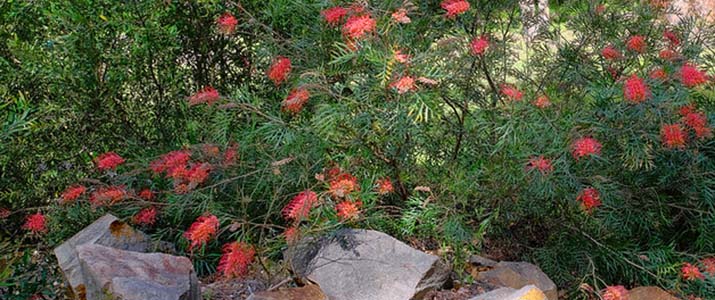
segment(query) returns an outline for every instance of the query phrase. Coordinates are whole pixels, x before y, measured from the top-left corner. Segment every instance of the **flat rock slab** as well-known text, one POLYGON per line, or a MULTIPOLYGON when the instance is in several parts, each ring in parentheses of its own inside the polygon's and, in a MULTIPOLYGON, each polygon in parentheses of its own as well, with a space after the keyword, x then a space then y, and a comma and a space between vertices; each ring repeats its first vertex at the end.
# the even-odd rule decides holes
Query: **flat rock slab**
POLYGON ((58 260, 59 265, 75 295, 79 296, 83 292, 76 289, 81 285, 86 285, 82 278, 76 248, 81 245, 88 244, 96 244, 129 251, 146 252, 151 248, 152 244, 151 239, 145 234, 134 229, 111 214, 108 214, 98 219, 68 240, 53 250, 58 260))
POLYGON ((548 298, 546 296, 540 289, 533 285, 529 285, 519 289, 515 289, 506 287, 502 288, 483 294, 469 300, 545 300, 548 298))
POLYGON ((90 300, 107 300, 111 299, 132 300, 200 300, 198 281, 194 272, 192 263, 188 258, 159 253, 145 253, 122 250, 95 244, 85 244, 77 247, 76 251, 81 268, 84 284, 78 289, 84 291, 85 299, 90 300))
POLYGON ((629 291, 628 296, 628 300, 675 300, 679 299, 675 297, 658 287, 652 286, 648 286, 644 287, 637 287, 629 291))
POLYGON ((268 291, 260 292, 253 294, 246 299, 249 300, 328 300, 327 296, 323 292, 317 285, 307 285, 307 286, 295 288, 290 288, 281 290, 273 291, 268 291))
POLYGON ((482 280, 494 285, 508 287, 518 289, 528 285, 533 285, 540 289, 546 295, 549 300, 558 300, 558 291, 556 286, 550 278, 540 269, 536 266, 532 264, 524 262, 500 262, 491 270, 479 273, 476 279, 482 280))
POLYGON ((321 239, 301 241, 286 253, 296 274, 306 277, 319 285, 330 300, 419 300, 429 291, 443 286, 448 278, 450 270, 435 256, 416 250, 388 235, 377 231, 344 229, 321 239))

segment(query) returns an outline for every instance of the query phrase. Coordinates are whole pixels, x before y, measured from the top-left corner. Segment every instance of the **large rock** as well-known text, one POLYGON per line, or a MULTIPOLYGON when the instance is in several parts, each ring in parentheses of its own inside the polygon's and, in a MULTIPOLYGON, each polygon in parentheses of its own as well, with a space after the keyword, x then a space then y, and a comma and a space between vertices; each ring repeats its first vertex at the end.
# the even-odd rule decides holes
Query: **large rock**
POLYGON ((319 285, 330 300, 401 300, 420 299, 429 291, 443 286, 449 277, 450 269, 435 256, 416 250, 388 235, 377 231, 345 229, 325 238, 313 240, 304 240, 285 253, 297 275, 306 277, 319 285))
POLYGON ((296 288, 291 288, 280 290, 274 291, 270 291, 258 292, 250 296, 245 300, 327 300, 327 297, 320 288, 316 285, 307 285, 307 286, 296 288))
POLYGON ((69 284, 75 295, 80 296, 83 292, 77 288, 86 285, 82 277, 76 250, 78 246, 86 244, 96 244, 124 250, 143 252, 149 251, 152 246, 151 239, 145 234, 134 229, 111 214, 107 214, 94 222, 65 242, 53 250, 55 255, 64 274, 69 284))
POLYGON ((545 294, 537 287, 532 285, 528 285, 520 289, 516 289, 505 287, 480 295, 469 300, 546 300, 547 298, 545 294))
POLYGON ((637 287, 629 291, 629 300, 679 300, 675 297, 658 287, 652 286, 647 286, 645 287, 637 287))
POLYGON ((77 288, 84 291, 84 296, 89 300, 149 300, 200 300, 198 281, 194 272, 192 263, 188 258, 159 253, 145 253, 122 250, 95 244, 85 244, 77 247, 76 250, 83 277, 84 285, 77 288))
POLYGON ((534 285, 544 292, 549 300, 558 300, 558 291, 556 286, 552 280, 536 266, 532 264, 524 262, 503 262, 498 263, 493 269, 478 274, 477 279, 482 280, 494 285, 508 287, 518 289, 528 285, 534 285))

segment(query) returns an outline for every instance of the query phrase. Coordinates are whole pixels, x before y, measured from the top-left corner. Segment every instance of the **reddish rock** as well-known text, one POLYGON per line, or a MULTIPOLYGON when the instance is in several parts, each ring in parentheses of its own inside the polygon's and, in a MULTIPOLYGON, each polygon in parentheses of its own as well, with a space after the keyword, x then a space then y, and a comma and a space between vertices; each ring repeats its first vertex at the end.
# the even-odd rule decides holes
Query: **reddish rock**
POLYGON ((638 287, 633 289, 629 291, 629 300, 679 300, 675 297, 658 287, 652 286, 647 286, 645 287, 638 287))
POLYGON ((251 295, 247 300, 328 300, 327 296, 323 292, 317 285, 307 285, 307 286, 295 288, 291 288, 274 291, 269 291, 259 292, 251 295))

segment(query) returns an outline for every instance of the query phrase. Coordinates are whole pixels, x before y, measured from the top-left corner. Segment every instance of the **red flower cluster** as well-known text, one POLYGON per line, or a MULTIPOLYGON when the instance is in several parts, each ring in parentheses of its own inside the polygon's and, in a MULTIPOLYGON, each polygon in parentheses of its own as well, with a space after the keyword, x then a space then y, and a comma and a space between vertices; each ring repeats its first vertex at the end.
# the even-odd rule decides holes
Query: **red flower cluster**
POLYGON ((603 300, 628 300, 628 291, 624 286, 620 285, 616 286, 607 286, 602 292, 602 296, 601 296, 603 300))
POLYGON ((684 263, 681 269, 681 274, 684 279, 689 281, 702 280, 704 279, 704 275, 701 273, 698 267, 686 262, 687 263, 684 263))
POLYGON ((444 15, 448 18, 453 18, 464 13, 469 10, 470 6, 470 2, 463 0, 443 0, 440 7, 447 11, 446 15, 444 15))
POLYGON ((487 36, 482 36, 478 38, 474 38, 471 42, 471 54, 477 56, 485 55, 484 54, 489 46, 489 41, 487 36))
POLYGON ((574 159, 578 160, 583 157, 593 155, 600 155, 601 150, 602 146, 600 142, 593 138, 589 137, 586 137, 575 140, 571 146, 572 150, 572 155, 574 159))
POLYGON ((634 104, 643 103, 650 95, 650 91, 644 80, 633 73, 625 82, 623 88, 623 93, 626 100, 634 104))
POLYGON ((175 191, 180 194, 186 193, 192 190, 205 181, 208 177, 212 167, 209 163, 194 163, 187 167, 175 168, 169 175, 173 180, 175 191))
POLYGON ((609 45, 602 49, 601 54, 606 60, 613 60, 617 59, 621 57, 621 53, 616 48, 611 45, 609 45))
POLYGON ((9 209, 5 208, 0 208, 0 219, 4 219, 10 216, 11 212, 9 209))
POLYGON ((157 213, 157 209, 154 207, 149 207, 141 210, 136 214, 132 217, 132 222, 137 225, 149 226, 153 225, 156 221, 157 213))
POLYGON ((294 197, 282 210, 282 214, 286 220, 299 220, 308 217, 311 209, 317 204, 318 200, 317 194, 310 190, 305 190, 294 197))
POLYGON ((528 162, 526 167, 527 171, 536 170, 538 170, 543 176, 547 175, 553 171, 553 167, 551 159, 547 159, 543 156, 539 156, 537 157, 532 157, 528 162))
POLYGON ((652 79, 657 80, 664 81, 668 79, 668 76, 666 72, 663 68, 660 67, 653 70, 649 73, 649 77, 652 79))
POLYGON ((407 92, 416 90, 415 80, 410 76, 405 76, 403 77, 402 77, 390 84, 390 87, 396 89, 396 90, 398 94, 402 94, 407 93, 407 92))
POLYGON ((682 84, 689 88, 695 87, 702 84, 707 83, 708 79, 704 71, 698 70, 698 68, 690 63, 686 63, 681 67, 679 72, 682 84))
POLYGON ((395 50, 393 56, 394 54, 394 59, 398 62, 404 64, 408 64, 410 59, 411 58, 409 54, 403 54, 401 50, 395 50))
POLYGON ((552 104, 549 99, 546 95, 544 95, 537 97, 537 99, 532 103, 537 107, 543 109, 548 107, 552 104))
POLYGON ((30 231, 33 233, 43 233, 47 232, 46 223, 46 218, 43 214, 38 212, 38 213, 27 216, 24 224, 22 228, 30 231))
POLYGON ((279 85, 288 78, 287 77, 291 71, 292 67, 290 59, 282 56, 278 56, 274 61, 267 72, 269 79, 273 81, 275 85, 279 85))
POLYGON ((218 27, 219 32, 220 32, 227 35, 233 34, 235 31, 238 21, 231 13, 227 12, 217 18, 216 23, 218 27))
POLYGON ((230 166, 235 164, 238 158, 238 154, 237 149, 238 149, 238 145, 234 143, 228 147, 224 153, 223 161, 223 165, 226 166, 230 166))
POLYGON ((294 226, 287 228, 283 234, 284 238, 285 238, 287 243, 290 244, 294 244, 298 239, 300 235, 300 231, 299 231, 298 227, 294 226))
POLYGON ((223 245, 223 254, 220 259, 217 270, 223 274, 224 278, 228 279, 242 277, 248 273, 248 269, 253 261, 254 260, 255 252, 254 248, 242 242, 234 242, 223 245))
POLYGON ((176 150, 170 152, 163 155, 158 159, 151 162, 150 165, 150 169, 157 175, 164 172, 170 174, 174 172, 173 170, 177 168, 184 168, 190 159, 191 155, 191 152, 187 150, 176 150))
POLYGON ((382 178, 377 180, 376 185, 376 192, 380 195, 385 195, 394 192, 394 188, 392 182, 389 178, 382 178))
POLYGON ((630 37, 626 43, 626 46, 628 50, 633 51, 639 53, 645 53, 647 49, 647 46, 646 41, 644 36, 639 35, 635 35, 630 37))
POLYGON ((712 276, 715 276, 715 257, 710 257, 702 260, 701 259, 701 264, 703 267, 706 273, 707 273, 712 276))
POLYGON ((320 12, 326 22, 331 26, 335 26, 347 15, 348 11, 348 10, 342 7, 338 6, 334 7, 331 7, 320 12))
POLYGON ((86 187, 82 185, 74 185, 69 187, 62 193, 61 197, 60 204, 65 204, 76 200, 80 196, 87 191, 86 187))
POLYGON ((600 206, 602 204, 600 198, 600 193, 594 187, 589 187, 582 190, 577 197, 577 202, 581 202, 581 206, 586 212, 590 212, 595 208, 600 206))
POLYGON ((675 33, 669 30, 665 30, 663 33, 663 37, 670 42, 671 46, 677 46, 680 44, 680 40, 679 39, 675 33))
POLYGON ((102 154, 96 158, 96 165, 99 170, 113 170, 119 165, 125 162, 125 160, 115 152, 109 152, 102 154))
POLYGON ((356 40, 364 37, 366 33, 374 31, 376 27, 376 21, 372 19, 370 15, 355 15, 348 18, 348 19, 342 28, 343 35, 347 38, 352 40, 356 40))
POLYGON ((334 197, 339 198, 345 197, 355 191, 359 191, 360 189, 356 177, 350 174, 346 173, 342 173, 334 178, 330 182, 330 187, 329 191, 334 197))
POLYGON ((362 204, 360 201, 350 201, 346 200, 336 204, 335 208, 337 215, 340 219, 344 221, 357 219, 359 215, 362 204))
POLYGON ((684 130, 680 124, 664 124, 661 128, 661 139, 664 145, 668 148, 684 148, 687 140, 687 136, 684 130))
POLYGON ((110 186, 108 187, 102 187, 98 189, 92 193, 89 200, 92 205, 95 206, 112 205, 127 198, 128 194, 123 186, 110 186))
POLYGON ((510 100, 515 101, 521 101, 523 97, 523 93, 514 86, 509 84, 502 84, 500 85, 501 93, 505 96, 510 100))
POLYGON ((310 97, 310 93, 307 89, 303 87, 296 88, 298 89, 293 89, 282 103, 282 110, 293 113, 293 114, 297 114, 301 111, 303 107, 310 97))
POLYGON ((218 230, 220 224, 218 218, 213 215, 209 214, 207 215, 198 217, 195 221, 184 234, 185 238, 190 241, 189 250, 190 250, 197 246, 203 246, 215 235, 218 230))
POLYGON ((146 188, 144 189, 143 189, 136 195, 140 198, 144 200, 149 201, 153 199, 155 195, 150 189, 146 188))
POLYGON ((220 96, 217 90, 211 86, 206 86, 201 90, 189 97, 189 105, 191 106, 200 104, 205 103, 208 105, 212 105, 216 101, 220 100, 220 96))
POLYGON ((396 23, 407 24, 411 23, 411 19, 407 16, 407 11, 405 8, 401 8, 391 14, 391 16, 392 20, 396 22, 396 23))
POLYGON ((704 113, 692 110, 684 113, 683 115, 682 122, 689 127, 694 131, 696 136, 701 139, 712 137, 712 131, 708 124, 707 118, 704 113))

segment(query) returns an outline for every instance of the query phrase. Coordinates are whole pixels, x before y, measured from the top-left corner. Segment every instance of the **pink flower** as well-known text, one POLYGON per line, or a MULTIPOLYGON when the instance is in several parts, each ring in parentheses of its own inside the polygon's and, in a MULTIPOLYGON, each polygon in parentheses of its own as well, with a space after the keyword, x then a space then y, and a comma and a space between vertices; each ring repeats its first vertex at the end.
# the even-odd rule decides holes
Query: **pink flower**
POLYGON ((665 30, 663 33, 663 37, 669 41, 672 46, 677 46, 680 44, 680 40, 679 39, 675 33, 669 30, 665 30))
POLYGON ((514 86, 509 84, 500 84, 501 92, 504 95, 509 99, 513 101, 521 101, 523 97, 523 93, 514 86))
POLYGON ((95 159, 96 160, 97 168, 100 170, 106 170, 115 169, 119 165, 124 163, 125 161, 123 158, 114 152, 108 152, 103 154, 102 154, 95 159))
POLYGON ((220 96, 217 90, 211 86, 206 86, 201 90, 189 97, 189 105, 191 106, 200 104, 205 103, 210 106, 216 101, 220 100, 220 96))
POLYGON ((591 212, 595 208, 601 206, 600 193, 594 187, 589 187, 582 190, 577 197, 577 201, 581 203, 581 207, 587 212, 591 212))
POLYGON ((224 34, 229 35, 234 33, 237 25, 238 24, 238 20, 230 13, 226 12, 220 16, 216 21, 219 31, 224 34))
POLYGON ((282 110, 288 112, 295 114, 297 114, 301 111, 303 107, 310 97, 310 93, 307 89, 303 87, 299 87, 299 88, 292 90, 282 104, 282 110))
POLYGON ((571 146, 572 150, 572 155, 574 159, 578 160, 583 157, 587 156, 596 155, 600 155, 602 146, 600 142, 593 138, 589 137, 586 137, 575 140, 571 146))
POLYGON ((398 94, 403 94, 407 92, 416 90, 415 81, 411 76, 404 76, 394 82, 390 84, 390 87, 396 89, 398 94))
POLYGON ((132 217, 132 222, 137 225, 149 226, 153 225, 156 221, 157 211, 155 207, 149 207, 141 210, 136 214, 132 217))
POLYGON ((686 262, 687 263, 683 263, 683 265, 681 269, 681 274, 684 279, 689 281, 702 280, 704 279, 704 275, 702 274, 698 268, 698 267, 686 262))
POLYGON ((285 219, 292 220, 299 220, 308 217, 311 209, 317 204, 318 200, 317 194, 310 190, 305 190, 297 195, 282 209, 282 213, 285 219))
POLYGON ((46 218, 43 214, 38 212, 38 213, 27 216, 24 224, 22 228, 32 232, 33 233, 43 233, 47 232, 46 223, 46 218))
POLYGON ((409 54, 404 54, 400 51, 402 50, 395 50, 393 56, 394 54, 394 59, 398 62, 404 64, 408 64, 410 59, 411 58, 409 54))
POLYGON ((276 86, 281 84, 287 77, 291 71, 292 68, 290 59, 282 56, 276 58, 267 72, 267 76, 273 81, 276 86))
POLYGON ((471 48, 471 54, 477 56, 485 55, 484 54, 489 46, 489 42, 488 37, 483 35, 478 38, 474 38, 471 42, 470 44, 471 48))
POLYGON ((223 245, 223 254, 220 259, 217 270, 222 273, 224 278, 229 279, 242 277, 248 273, 248 269, 254 260, 255 252, 254 248, 242 242, 235 242, 223 245))
POLYGON ((633 51, 639 53, 645 53, 647 49, 647 46, 646 41, 644 36, 639 35, 635 35, 630 37, 626 43, 627 48, 631 51, 633 51))
POLYGON ((284 237, 289 245, 294 243, 299 240, 298 239, 300 235, 300 231, 297 226, 294 226, 287 228, 283 234, 284 237))
POLYGON ((551 159, 547 159, 543 156, 539 156, 537 157, 532 157, 527 164, 526 168, 528 172, 529 171, 534 170, 538 170, 541 174, 545 176, 552 172, 553 172, 554 168, 553 167, 551 159))
POLYGON ((411 23, 411 19, 407 16, 407 11, 405 8, 401 8, 394 12, 393 12, 391 16, 393 20, 397 23, 407 24, 411 23))
POLYGON ((664 49, 659 52, 659 57, 664 60, 672 60, 678 56, 678 53, 671 49, 664 49))
POLYGON ((237 160, 238 156, 238 151, 237 153, 238 146, 239 145, 234 143, 229 146, 224 153, 223 164, 225 166, 230 166, 235 164, 237 160))
POLYGON ((336 26, 343 18, 343 17, 347 15, 348 11, 344 8, 340 6, 335 6, 337 7, 333 7, 323 10, 321 13, 324 19, 328 24, 332 26, 336 26))
POLYGON ((342 29, 344 37, 354 40, 363 38, 366 34, 375 30, 376 26, 376 21, 368 15, 356 15, 348 18, 342 29))
POLYGON ((543 109, 548 107, 551 106, 551 103, 549 99, 546 95, 541 95, 543 96, 540 96, 535 100, 533 104, 537 107, 543 109))
POLYGON ((643 79, 639 77, 635 74, 633 74, 626 80, 623 87, 623 91, 625 99, 634 104, 643 103, 650 95, 650 90, 643 79))
POLYGON ((189 250, 190 250, 197 246, 203 246, 215 235, 218 230, 220 224, 218 218, 213 215, 209 214, 207 215, 198 217, 195 221, 184 234, 185 238, 190 241, 189 250))
POLYGON ((620 285, 616 286, 607 286, 602 292, 602 299, 605 300, 628 300, 628 291, 624 286, 620 285))
POLYGON ((470 6, 470 2, 463 0, 443 0, 441 3, 441 7, 448 12, 444 15, 448 18, 453 18, 464 13, 469 10, 470 6))

